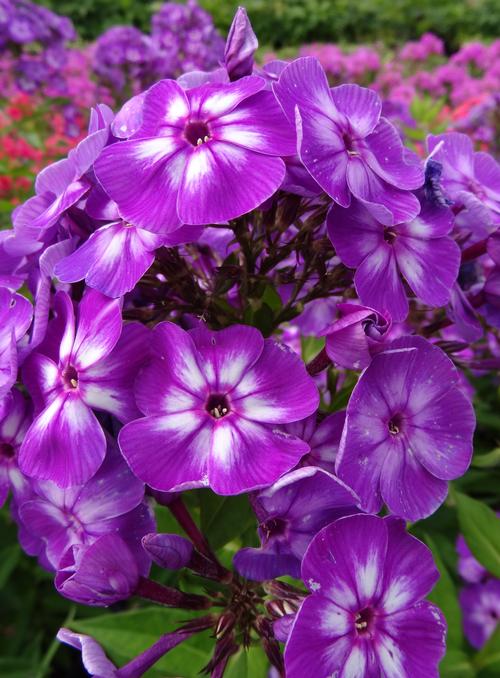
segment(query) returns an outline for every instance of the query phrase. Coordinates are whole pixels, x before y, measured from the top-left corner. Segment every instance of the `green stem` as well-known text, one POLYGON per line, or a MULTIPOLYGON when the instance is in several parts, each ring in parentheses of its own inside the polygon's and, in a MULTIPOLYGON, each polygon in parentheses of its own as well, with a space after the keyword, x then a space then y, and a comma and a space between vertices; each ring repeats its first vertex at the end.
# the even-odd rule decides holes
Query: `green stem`
MULTIPOLYGON (((51 644, 48 648, 41 662, 38 670, 34 678, 44 678, 50 668, 53 659, 61 644, 57 638, 54 638, 51 644)), ((74 618, 76 611, 76 605, 71 605, 67 615, 61 626, 64 627, 68 626, 74 618)))

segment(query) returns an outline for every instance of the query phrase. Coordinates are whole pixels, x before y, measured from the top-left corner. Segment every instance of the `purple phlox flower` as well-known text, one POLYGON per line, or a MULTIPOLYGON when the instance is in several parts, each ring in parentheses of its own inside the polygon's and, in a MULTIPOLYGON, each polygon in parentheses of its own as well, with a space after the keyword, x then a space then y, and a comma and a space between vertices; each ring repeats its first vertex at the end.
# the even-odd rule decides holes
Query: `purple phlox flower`
POLYGON ((359 200, 377 217, 381 217, 390 224, 413 219, 417 216, 420 206, 417 199, 410 191, 423 185, 424 177, 422 167, 416 155, 403 147, 399 134, 390 122, 381 117, 381 100, 376 92, 353 84, 330 88, 325 74, 317 58, 306 57, 297 59, 284 69, 278 83, 273 85, 274 91, 290 122, 296 122, 298 139, 297 150, 304 165, 323 190, 340 206, 349 207, 353 196, 359 200))
POLYGON ((238 7, 232 22, 227 39, 224 54, 224 63, 231 81, 233 81, 245 76, 252 74, 254 63, 254 55, 258 47, 258 41, 252 27, 246 11, 243 7, 238 7))
POLYGON ((443 168, 442 177, 443 187, 448 197, 452 199, 457 206, 474 207, 485 224, 498 224, 500 220, 500 167, 493 157, 484 152, 475 152, 471 140, 467 135, 456 132, 451 132, 440 135, 430 135, 428 139, 428 146, 434 160, 440 162, 443 168))
POLYGON ((101 536, 89 545, 76 544, 69 548, 61 559, 55 579, 55 585, 58 592, 65 597, 81 604, 92 606, 107 606, 126 599, 133 595, 139 583, 140 577, 139 567, 134 556, 122 537, 114 533, 109 533, 101 536))
POLYGON ((328 357, 335 363, 344 368, 358 370, 363 369, 369 365, 373 354, 380 352, 384 348, 384 344, 387 340, 392 324, 390 315, 381 313, 370 307, 349 303, 342 303, 337 305, 339 316, 323 334, 327 337, 325 346, 328 357))
POLYGON ((457 568, 459 573, 464 580, 469 583, 478 583, 485 579, 488 574, 486 569, 479 563, 470 550, 463 536, 459 534, 456 544, 456 548, 458 555, 458 561, 457 568))
POLYGON ((261 543, 261 548, 242 548, 234 557, 235 568, 244 577, 254 580, 267 580, 286 574, 299 579, 302 558, 313 536, 322 528, 340 517, 357 513, 356 505, 357 497, 347 486, 332 475, 321 469, 312 467, 304 467, 288 473, 269 488, 258 494, 251 501, 259 523, 258 532, 261 543))
POLYGON ((411 676, 415 678, 439 678, 438 664, 445 652, 446 623, 439 609, 424 599, 439 577, 431 552, 425 545, 405 532, 403 521, 375 516, 357 515, 339 519, 319 532, 310 544, 302 563, 302 579, 311 593, 299 609, 285 649, 286 678, 300 678, 311 675, 320 678, 328 678, 334 675, 358 677, 367 676, 411 676))
POLYGON ((265 83, 262 78, 250 76, 226 85, 205 85, 185 91, 173 80, 162 80, 149 90, 144 101, 142 126, 131 139, 114 144, 103 151, 95 166, 96 175, 106 191, 118 205, 123 218, 137 226, 155 232, 168 232, 177 228, 182 223, 197 225, 224 222, 254 209, 273 194, 283 181, 285 168, 281 156, 292 155, 295 146, 293 129, 287 124, 271 92, 262 92, 265 83), (241 168, 245 167, 245 182, 241 182, 241 168))
POLYGON ((81 651, 83 665, 89 674, 98 678, 139 678, 160 659, 172 649, 191 636, 193 632, 182 630, 176 631, 162 635, 153 645, 119 669, 108 659, 101 645, 90 636, 73 632, 65 628, 61 628, 57 635, 58 640, 71 646, 81 651))
POLYGON ((458 371, 443 351, 421 337, 403 337, 391 343, 386 350, 376 355, 355 386, 347 407, 346 422, 336 462, 337 475, 359 495, 361 508, 368 512, 378 512, 384 502, 392 513, 412 521, 429 516, 441 505, 447 495, 447 482, 464 474, 470 464, 475 417, 471 403, 458 387, 458 371))
POLYGON ((16 381, 18 366, 18 346, 23 339, 32 321, 33 309, 28 299, 4 287, 0 287, 0 401, 6 396, 16 381))
POLYGON ((4 504, 10 488, 19 502, 27 491, 28 481, 19 470, 17 462, 17 456, 23 439, 31 421, 31 408, 23 396, 17 389, 13 389, 11 393, 6 397, 0 422, 0 508, 4 504))
POLYGON ((200 226, 181 226, 174 231, 162 235, 137 227, 122 219, 117 205, 109 199, 99 186, 95 186, 89 194, 86 211, 94 219, 112 220, 98 228, 72 253, 58 262, 54 269, 54 273, 62 282, 71 283, 85 279, 86 284, 110 297, 118 298, 131 291, 153 263, 155 256, 155 250, 162 246, 171 247, 196 240, 203 230, 200 226))
POLYGON ((471 645, 479 650, 491 636, 498 626, 500 618, 500 579, 490 579, 483 583, 478 583, 467 586, 459 594, 460 605, 462 609, 464 633, 471 645))
POLYGON ((333 204, 327 217, 328 233, 337 254, 345 265, 357 269, 353 280, 362 304, 387 311, 396 322, 402 321, 408 316, 409 305, 401 274, 419 299, 430 306, 439 307, 448 303, 453 285, 457 279, 460 261, 460 250, 450 235, 454 218, 450 209, 423 201, 420 214, 411 221, 393 224, 388 220, 377 219, 359 202, 353 202, 347 210, 333 204))
POLYGON ((269 485, 294 466, 309 449, 306 443, 280 430, 279 425, 303 418, 316 410, 319 403, 319 395, 301 360, 289 349, 271 339, 265 340, 256 328, 236 325, 217 332, 210 331, 202 325, 188 333, 172 323, 164 322, 154 328, 152 345, 153 359, 136 382, 136 402, 146 417, 127 424, 120 432, 119 443, 123 453, 134 473, 154 489, 171 491, 210 486, 217 494, 236 494, 269 485))
POLYGON ((341 410, 328 415, 319 422, 316 413, 300 421, 286 424, 282 427, 284 431, 305 441, 310 446, 310 450, 301 461, 301 465, 308 465, 320 467, 332 474, 334 473, 335 461, 345 421, 345 410, 341 410))
POLYGON ((62 489, 50 481, 32 481, 33 494, 26 502, 17 502, 19 519, 27 531, 43 540, 46 559, 56 570, 65 551, 74 544, 90 544, 103 534, 116 532, 127 540, 129 535, 122 533, 131 521, 128 515, 131 511, 136 518, 143 510, 135 511, 144 499, 144 484, 131 473, 116 447, 108 440, 108 452, 105 460, 95 475, 83 485, 62 489))
POLYGON ((53 481, 61 487, 81 484, 92 476, 103 461, 106 445, 104 433, 92 409, 106 411, 125 423, 139 415, 133 396, 133 384, 139 368, 148 356, 148 331, 144 326, 134 323, 122 326, 120 302, 110 299, 93 290, 88 290, 79 304, 76 322, 72 301, 66 293, 57 293, 55 300, 56 317, 52 322, 44 341, 25 363, 23 374, 24 381, 34 401, 36 416, 28 431, 19 454, 20 469, 29 476, 53 481))

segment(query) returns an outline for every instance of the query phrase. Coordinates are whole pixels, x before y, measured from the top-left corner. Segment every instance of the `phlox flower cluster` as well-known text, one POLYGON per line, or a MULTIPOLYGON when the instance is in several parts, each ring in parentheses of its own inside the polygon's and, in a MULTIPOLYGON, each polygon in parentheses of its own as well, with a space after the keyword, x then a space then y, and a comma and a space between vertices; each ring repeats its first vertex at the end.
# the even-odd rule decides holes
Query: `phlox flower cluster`
MULTIPOLYGON (((58 593, 83 605, 109 606, 135 596, 183 611, 178 623, 141 654, 118 668, 94 638, 63 628, 57 638, 81 651, 86 671, 101 678, 141 676, 169 651, 199 632, 210 629, 213 647, 204 671, 219 678, 240 649, 259 642, 274 670, 288 678, 347 676, 437 678, 446 647, 446 618, 426 597, 440 576, 430 548, 415 536, 420 522, 436 513, 447 499, 450 483, 468 472, 475 424, 470 373, 498 367, 500 315, 500 165, 461 132, 428 137, 424 158, 417 155, 385 115, 379 93, 355 83, 332 86, 319 60, 312 56, 258 66, 253 61, 258 42, 244 9, 238 9, 217 68, 160 79, 115 110, 103 103, 92 108, 88 132, 65 156, 37 173, 33 196, 14 209, 11 226, 0 238, 0 498, 9 504, 22 548, 52 574, 58 593), (229 507, 242 500, 254 517, 255 535, 247 529, 232 541, 234 558, 221 559, 191 511, 200 497, 223 497, 229 507), (169 579, 171 587, 150 578, 151 563, 168 570, 188 569, 207 582, 190 591, 189 577, 169 579), (154 514, 168 510, 179 526, 179 534, 158 531, 154 514)), ((490 631, 470 629, 475 645, 490 631)), ((463 594, 464 609, 476 605, 463 594)))

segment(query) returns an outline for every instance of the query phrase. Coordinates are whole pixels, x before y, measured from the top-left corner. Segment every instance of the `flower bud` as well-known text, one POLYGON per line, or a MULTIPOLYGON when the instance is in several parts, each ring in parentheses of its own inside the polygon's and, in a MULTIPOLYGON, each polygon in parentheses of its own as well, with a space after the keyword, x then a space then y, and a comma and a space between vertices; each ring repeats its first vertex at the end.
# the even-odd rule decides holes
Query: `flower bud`
POLYGON ((258 42, 249 20, 245 8, 239 7, 234 17, 228 36, 225 49, 224 59, 225 65, 231 81, 239 79, 252 73, 254 61, 254 54, 258 46, 258 42))

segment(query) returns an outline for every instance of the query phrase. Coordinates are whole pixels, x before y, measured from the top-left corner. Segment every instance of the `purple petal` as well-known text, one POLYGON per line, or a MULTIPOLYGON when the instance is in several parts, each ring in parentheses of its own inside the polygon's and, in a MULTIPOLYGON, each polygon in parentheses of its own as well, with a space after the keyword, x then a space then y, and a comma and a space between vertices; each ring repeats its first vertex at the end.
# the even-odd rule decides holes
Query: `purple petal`
POLYGON ((144 101, 142 105, 142 124, 134 138, 147 138, 165 134, 165 127, 174 128, 181 128, 190 112, 189 104, 185 92, 175 80, 162 80, 150 88, 145 95, 144 101))
POLYGON ((328 234, 337 254, 345 265, 354 268, 360 265, 364 258, 379 248, 383 243, 384 224, 379 223, 358 201, 353 201, 349 209, 343 209, 333 204, 328 213, 327 220, 328 234))
POLYGON ((167 233, 179 227, 180 223, 176 207, 178 189, 182 179, 188 151, 186 143, 179 143, 172 138, 164 136, 155 138, 130 140, 114 144, 105 149, 95 164, 95 173, 107 193, 118 204, 122 217, 136 226, 157 233, 167 233))
MULTIPOLYGON (((311 596, 303 602, 292 628, 285 650, 285 665, 287 678, 303 678, 310 675, 313 669, 315 678, 329 678, 335 675, 345 663, 354 643, 350 631, 350 622, 348 612, 330 600, 322 599, 311 596)), ((358 672, 343 674, 347 676, 360 677, 366 674, 358 672)))
POLYGON ((189 540, 176 534, 151 533, 144 536, 142 540, 143 547, 150 556, 154 562, 163 568, 175 570, 180 569, 187 566, 193 554, 193 545, 189 540))
POLYGON ((363 158, 372 170, 384 181, 400 189, 411 190, 421 187, 424 182, 424 173, 422 164, 415 154, 409 154, 409 150, 404 148, 399 134, 396 129, 388 120, 382 119, 374 130, 364 141, 368 151, 363 150, 363 158))
POLYGON ((345 84, 332 88, 331 95, 334 103, 336 107, 348 120, 353 133, 357 136, 361 137, 365 137, 372 132, 379 122, 382 107, 382 103, 380 97, 374 90, 354 84, 345 84))
POLYGON ((87 672, 92 676, 96 676, 100 678, 116 678, 117 669, 113 663, 107 658, 103 649, 91 636, 75 633, 70 630, 62 627, 57 634, 57 639, 61 642, 65 643, 81 651, 82 655, 82 662, 87 672))
POLYGON ((382 618, 379 638, 379 642, 375 643, 375 649, 380 667, 386 676, 410 676, 414 678, 438 678, 440 674, 437 666, 446 652, 446 623, 442 614, 437 607, 426 601, 422 601, 412 607, 382 618))
POLYGON ((179 491, 208 485, 208 461, 211 439, 211 428, 207 423, 206 413, 183 412, 164 416, 147 417, 130 422, 119 432, 119 442, 122 453, 135 474, 154 489, 164 491, 179 491))
POLYGON ((217 139, 249 149, 263 154, 286 156, 295 154, 296 148, 295 132, 293 126, 287 121, 274 96, 271 92, 260 92, 243 102, 232 112, 224 115, 211 124, 211 129, 217 139))
POLYGON ((301 359, 291 349, 268 338, 260 357, 251 370, 246 373, 231 394, 231 398, 239 414, 245 417, 271 423, 285 423, 302 419, 316 411, 319 405, 319 394, 313 379, 309 376, 301 359))
POLYGON ((78 398, 69 393, 61 393, 34 421, 27 433, 19 453, 19 465, 23 473, 31 477, 51 480, 62 487, 84 483, 93 475, 102 462, 106 446, 105 437, 100 425, 91 410, 78 398))
POLYGON ((449 302, 452 288, 457 278, 460 264, 460 250, 457 244, 450 238, 435 238, 431 240, 425 240, 403 236, 398 236, 394 244, 394 251, 399 269, 417 296, 427 304, 438 307, 443 306, 449 302))
POLYGON ((201 395, 208 391, 208 385, 200 363, 200 359, 193 340, 189 333, 182 330, 179 326, 169 322, 164 322, 155 326, 152 336, 152 354, 154 358, 148 366, 141 372, 141 378, 137 380, 135 394, 138 406, 145 415, 161 415, 172 412, 180 412, 192 409, 198 403, 202 406, 201 395), (157 398, 160 393, 162 398, 157 398))
POLYGON ((309 546, 302 563, 302 578, 307 587, 312 591, 327 597, 345 609, 354 611, 362 609, 383 592, 383 577, 384 565, 388 544, 388 531, 386 522, 377 516, 355 515, 339 519, 319 532, 309 546))
POLYGON ((71 354, 70 361, 79 371, 87 369, 109 354, 119 339, 122 327, 121 312, 119 301, 110 299, 99 292, 91 289, 86 291, 78 307, 78 317, 77 330, 71 354))
POLYGON ((195 225, 199 224, 222 223, 246 213, 257 207, 275 193, 285 176, 285 166, 280 158, 264 155, 236 145, 213 139, 208 143, 202 144, 189 152, 179 191, 178 206, 178 214, 182 222, 195 225), (245 172, 245 182, 241 182, 241 171, 245 172))
POLYGON ((207 382, 212 391, 218 393, 226 393, 239 384, 245 374, 251 369, 261 355, 264 349, 264 339, 258 330, 250 326, 237 325, 215 332, 208 330, 203 324, 189 333, 194 342, 201 361, 207 382))
POLYGON ((186 93, 190 103, 192 119, 210 120, 219 118, 231 112, 247 98, 259 92, 265 87, 265 83, 264 79, 258 76, 246 76, 233 83, 212 85, 204 85, 191 89, 186 93))
POLYGON ((300 578, 300 560, 293 554, 289 553, 284 549, 277 553, 256 548, 242 548, 235 555, 233 561, 234 566, 239 574, 247 579, 254 581, 266 581, 286 574, 296 578, 300 578))
POLYGON ((111 353, 103 359, 86 370, 79 380, 79 386, 82 396, 87 404, 94 408, 108 412, 114 415, 122 422, 127 422, 138 417, 140 413, 137 407, 133 392, 135 380, 140 369, 149 356, 149 345, 150 334, 148 329, 139 323, 130 323, 125 325, 119 339, 111 353))
POLYGON ((225 495, 237 494, 264 487, 274 482, 282 475, 296 465, 300 459, 309 449, 308 444, 277 429, 272 429, 234 414, 217 422, 214 427, 208 469, 209 484, 215 493, 225 495))
POLYGON ((382 597, 377 604, 388 614, 405 609, 423 599, 431 590, 439 578, 439 573, 433 559, 432 553, 427 546, 414 537, 406 533, 404 522, 399 520, 391 520, 387 522, 389 538, 384 570, 384 581, 382 597))
POLYGON ((382 243, 376 250, 365 258, 356 271, 354 281, 356 289, 363 304, 388 312, 396 322, 401 322, 407 317, 409 307, 403 284, 400 278, 394 250, 388 243, 382 243))
POLYGON ((132 290, 154 261, 154 251, 162 242, 161 237, 144 230, 119 222, 104 226, 93 233, 88 240, 73 253, 57 264, 54 272, 62 282, 74 282, 85 279, 88 286, 98 290, 107 296, 117 298, 132 290))
POLYGON ((382 206, 393 215, 394 223, 398 223, 414 219, 420 211, 420 203, 413 193, 395 187, 388 183, 378 176, 361 157, 350 157, 347 167, 347 184, 353 195, 364 203, 365 207, 373 212, 376 218, 379 214, 378 206, 382 206))

